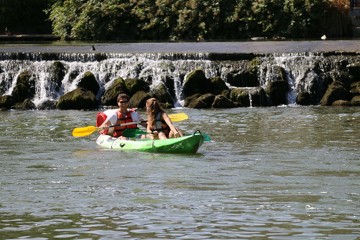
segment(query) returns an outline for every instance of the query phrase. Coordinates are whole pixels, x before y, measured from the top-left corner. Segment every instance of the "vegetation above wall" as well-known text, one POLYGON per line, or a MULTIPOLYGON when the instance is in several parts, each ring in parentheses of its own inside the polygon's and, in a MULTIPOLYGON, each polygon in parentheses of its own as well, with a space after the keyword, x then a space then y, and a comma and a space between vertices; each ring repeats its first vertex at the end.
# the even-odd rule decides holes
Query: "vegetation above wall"
POLYGON ((20 33, 35 34, 52 33, 64 39, 85 40, 108 40, 112 41, 133 40, 155 40, 173 41, 188 40, 192 41, 213 40, 227 40, 248 39, 254 37, 269 38, 318 38, 324 34, 330 37, 351 37, 351 21, 349 17, 349 0, 210 0, 203 1, 191 0, 86 0, 35 0, 31 1, 15 0, 3 0, 0 9, 0 28, 12 33, 20 33))

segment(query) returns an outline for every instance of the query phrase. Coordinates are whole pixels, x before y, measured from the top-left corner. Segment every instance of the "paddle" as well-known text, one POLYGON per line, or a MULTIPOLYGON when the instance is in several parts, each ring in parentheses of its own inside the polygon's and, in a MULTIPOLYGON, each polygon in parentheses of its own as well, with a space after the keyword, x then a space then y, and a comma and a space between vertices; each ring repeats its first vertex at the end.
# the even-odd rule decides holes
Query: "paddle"
MULTIPOLYGON (((96 131, 101 130, 101 128, 94 126, 88 126, 84 127, 74 128, 72 132, 72 136, 77 137, 84 137, 90 135, 96 131)), ((174 114, 169 114, 169 119, 170 117, 171 121, 176 122, 182 121, 188 119, 188 115, 185 113, 178 113, 174 114)), ((141 122, 130 122, 118 125, 113 125, 109 127, 113 127, 118 126, 123 126, 135 124, 139 124, 143 122, 147 122, 148 121, 143 121, 141 122)))
MULTIPOLYGON (((125 137, 129 137, 129 138, 138 136, 139 135, 146 135, 147 133, 147 132, 137 128, 129 128, 125 129, 122 135, 125 137)), ((211 139, 209 135, 202 133, 201 134, 203 135, 204 139, 204 141, 208 141, 207 142, 211 141, 211 139)))

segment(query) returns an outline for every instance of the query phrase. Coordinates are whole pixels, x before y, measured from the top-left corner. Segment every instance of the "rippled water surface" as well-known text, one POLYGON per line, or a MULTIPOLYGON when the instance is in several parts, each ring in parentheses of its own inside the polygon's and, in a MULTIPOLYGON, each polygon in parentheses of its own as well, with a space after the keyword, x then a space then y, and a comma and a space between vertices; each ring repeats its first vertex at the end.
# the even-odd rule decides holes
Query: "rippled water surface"
POLYGON ((0 239, 50 239, 57 238, 122 239, 126 238, 181 239, 357 239, 360 235, 360 129, 360 108, 290 107, 273 108, 241 108, 226 110, 205 110, 183 109, 169 110, 170 113, 186 112, 190 119, 176 124, 188 132, 199 129, 211 137, 213 141, 204 144, 196 155, 177 155, 114 151, 100 149, 95 145, 96 134, 83 138, 73 138, 71 132, 73 128, 94 124, 96 112, 86 111, 1 111, 0 138, 0 180, 1 189, 0 208, 0 239))

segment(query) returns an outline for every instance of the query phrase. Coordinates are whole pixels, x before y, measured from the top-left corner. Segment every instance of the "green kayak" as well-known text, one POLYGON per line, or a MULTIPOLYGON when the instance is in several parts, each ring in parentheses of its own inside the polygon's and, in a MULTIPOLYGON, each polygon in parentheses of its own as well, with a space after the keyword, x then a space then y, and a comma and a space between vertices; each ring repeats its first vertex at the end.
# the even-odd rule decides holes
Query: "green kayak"
POLYGON ((101 135, 97 138, 96 142, 99 146, 110 149, 129 150, 146 152, 167 153, 183 153, 187 154, 192 153, 196 153, 199 148, 204 142, 204 136, 198 131, 193 134, 177 138, 173 138, 162 140, 140 139, 135 139, 123 140, 106 135, 101 135))

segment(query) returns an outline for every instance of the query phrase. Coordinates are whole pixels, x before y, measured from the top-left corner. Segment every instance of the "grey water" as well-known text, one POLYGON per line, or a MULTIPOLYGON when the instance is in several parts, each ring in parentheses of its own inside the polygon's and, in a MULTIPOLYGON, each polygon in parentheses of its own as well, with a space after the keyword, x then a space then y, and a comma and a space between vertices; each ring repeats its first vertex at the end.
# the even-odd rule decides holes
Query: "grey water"
POLYGON ((102 149, 95 145, 96 133, 84 138, 75 138, 70 134, 73 128, 95 124, 96 111, 0 111, 1 122, 0 127, 0 239, 359 239, 360 233, 360 130, 360 113, 357 107, 307 107, 284 106, 268 108, 245 108, 200 110, 183 108, 171 109, 168 113, 185 112, 190 116, 188 120, 176 123, 182 130, 190 133, 198 129, 211 137, 212 141, 204 143, 197 153, 192 155, 127 152, 102 149))

